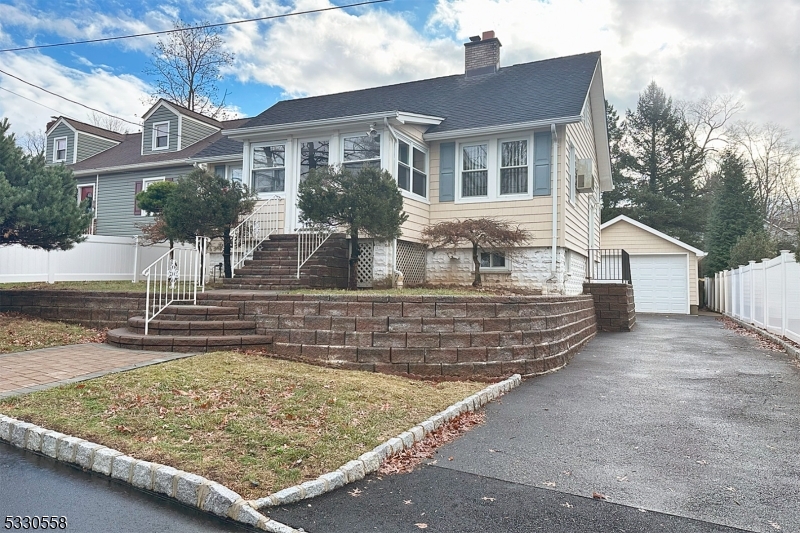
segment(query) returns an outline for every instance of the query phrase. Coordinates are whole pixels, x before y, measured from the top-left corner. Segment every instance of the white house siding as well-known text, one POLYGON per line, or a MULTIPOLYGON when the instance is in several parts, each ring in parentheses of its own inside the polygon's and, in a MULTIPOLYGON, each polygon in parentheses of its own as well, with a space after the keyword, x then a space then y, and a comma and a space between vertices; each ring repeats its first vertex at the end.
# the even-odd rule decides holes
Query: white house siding
MULTIPOLYGON (((699 305, 697 285, 698 276, 697 271, 697 256, 688 250, 632 225, 622 220, 603 229, 602 234, 603 248, 616 249, 625 249, 630 255, 673 254, 688 255, 689 304, 695 306, 699 305)), ((634 294, 636 289, 634 284, 634 294)))
POLYGON ((75 145, 75 132, 62 121, 47 137, 46 156, 46 163, 54 163, 54 143, 56 139, 66 137, 67 141, 66 157, 65 164, 72 164, 74 155, 75 145))
POLYGON ((77 134, 77 157, 76 162, 80 162, 117 145, 116 142, 79 132, 77 134))
POLYGON ((97 234, 109 236, 129 236, 141 234, 141 230, 135 226, 153 223, 153 217, 134 215, 135 201, 135 182, 148 178, 156 178, 160 177, 176 179, 191 172, 194 167, 187 165, 176 167, 100 175, 97 196, 97 234))
MULTIPOLYGON (((582 122, 566 125, 565 142, 559 144, 559 156, 560 162, 565 171, 561 182, 560 223, 565 230, 560 234, 559 245, 580 253, 586 257, 586 251, 589 246, 589 216, 590 202, 593 197, 597 199, 596 192, 598 187, 597 156, 592 133, 582 122), (569 161, 569 146, 570 142, 575 148, 575 160, 590 158, 593 162, 593 172, 595 187, 592 193, 576 193, 574 203, 569 200, 570 186, 567 176, 569 161)), ((598 247, 599 239, 600 217, 599 209, 594 209, 591 214, 594 218, 594 226, 595 232, 594 247, 598 247)), ((588 119, 589 128, 592 122, 588 119)))
POLYGON ((153 112, 144 123, 142 132, 143 146, 142 154, 162 153, 166 151, 172 152, 178 150, 178 116, 162 104, 158 109, 153 112), (169 149, 152 150, 153 134, 153 125, 157 123, 169 121, 169 149))
MULTIPOLYGON (((532 233, 532 238, 528 244, 535 248, 552 246, 552 196, 536 196, 522 200, 465 203, 449 202, 439 203, 439 142, 432 142, 430 146, 430 223, 434 224, 444 220, 485 217, 492 217, 516 224, 532 233)), ((563 181, 563 167, 560 156, 556 161, 559 181, 563 181)), ((557 186, 556 190, 561 196, 561 188, 557 186)), ((563 133, 559 133, 559 138, 563 140, 563 133)), ((559 140, 559 151, 563 142, 559 140)), ((548 258, 548 270, 550 262, 548 258)))
POLYGON ((181 117, 181 128, 180 149, 184 149, 217 132, 217 128, 193 119, 183 115, 181 117))

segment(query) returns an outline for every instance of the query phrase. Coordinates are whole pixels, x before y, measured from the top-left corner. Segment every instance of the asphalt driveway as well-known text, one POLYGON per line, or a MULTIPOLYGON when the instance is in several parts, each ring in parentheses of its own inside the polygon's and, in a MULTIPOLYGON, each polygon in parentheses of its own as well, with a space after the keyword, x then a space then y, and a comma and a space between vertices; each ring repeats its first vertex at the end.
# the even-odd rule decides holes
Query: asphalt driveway
POLYGON ((800 367, 784 353, 760 349, 754 340, 724 329, 713 317, 640 315, 635 332, 598 335, 564 370, 530 380, 487 408, 487 422, 438 452, 436 459, 407 476, 373 477, 317 499, 272 511, 274 519, 311 532, 358 531, 570 531, 731 531, 735 528, 757 532, 800 531, 800 459, 800 367), (593 493, 605 495, 606 501, 592 499, 593 493))

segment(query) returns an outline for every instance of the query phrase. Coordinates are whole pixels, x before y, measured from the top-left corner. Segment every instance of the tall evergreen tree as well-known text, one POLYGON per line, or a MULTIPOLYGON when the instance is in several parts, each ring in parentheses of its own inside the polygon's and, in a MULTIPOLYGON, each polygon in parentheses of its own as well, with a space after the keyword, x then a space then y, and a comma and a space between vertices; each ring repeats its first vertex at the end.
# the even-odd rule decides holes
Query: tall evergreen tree
POLYGON ((10 124, 6 118, 0 124, 0 245, 18 244, 29 247, 47 250, 68 249, 85 238, 84 234, 91 223, 92 214, 77 201, 77 187, 71 171, 62 165, 45 166, 44 155, 28 155, 17 145, 13 134, 9 134, 10 124))
POLYGON ((656 83, 652 81, 639 98, 636 111, 627 110, 624 134, 618 160, 618 171, 631 182, 626 199, 614 207, 618 214, 625 214, 656 229, 692 245, 700 246, 705 225, 705 203, 697 188, 697 178, 703 163, 703 155, 682 114, 656 83))
POLYGON ((628 157, 622 146, 625 128, 625 124, 621 123, 617 112, 611 104, 606 101, 606 116, 610 155, 610 159, 614 189, 603 193, 602 198, 603 203, 602 214, 602 221, 605 222, 614 218, 621 214, 627 214, 626 207, 629 203, 630 192, 633 180, 621 170, 628 164, 628 157))
POLYGON ((712 275, 717 272, 728 268, 731 256, 731 249, 744 234, 763 232, 762 208, 757 198, 757 192, 753 184, 749 182, 746 176, 744 163, 739 156, 729 150, 721 155, 716 187, 713 196, 706 234, 705 246, 709 256, 704 261, 706 275, 712 275))

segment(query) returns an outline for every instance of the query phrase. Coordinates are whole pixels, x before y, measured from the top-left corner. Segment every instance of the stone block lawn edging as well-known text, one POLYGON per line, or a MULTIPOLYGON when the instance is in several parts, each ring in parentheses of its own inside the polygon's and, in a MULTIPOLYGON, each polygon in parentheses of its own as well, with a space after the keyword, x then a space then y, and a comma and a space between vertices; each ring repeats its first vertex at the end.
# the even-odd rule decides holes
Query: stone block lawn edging
POLYGON ((75 437, 47 429, 0 414, 0 441, 67 463, 176 500, 184 504, 273 533, 299 533, 296 529, 271 519, 258 512, 273 506, 285 505, 326 493, 364 478, 368 474, 376 472, 383 461, 409 448, 446 423, 465 412, 475 411, 518 386, 523 380, 518 373, 509 378, 489 386, 477 393, 451 406, 418 425, 383 443, 333 471, 325 474, 314 480, 284 489, 257 500, 245 500, 237 493, 218 483, 197 475, 156 463, 138 460, 113 449, 75 437))

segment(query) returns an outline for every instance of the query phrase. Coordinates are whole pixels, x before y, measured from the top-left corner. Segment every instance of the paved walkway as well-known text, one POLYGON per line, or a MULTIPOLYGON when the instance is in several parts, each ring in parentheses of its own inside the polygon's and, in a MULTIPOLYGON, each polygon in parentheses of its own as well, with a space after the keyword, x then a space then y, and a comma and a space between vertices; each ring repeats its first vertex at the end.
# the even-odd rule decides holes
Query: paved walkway
POLYGON ((695 532, 744 530, 765 533, 800 531, 800 463, 797 452, 800 435, 800 367, 784 353, 762 350, 754 339, 726 330, 712 317, 639 315, 634 332, 599 334, 565 369, 530 380, 487 408, 487 422, 440 450, 429 464, 403 476, 371 477, 317 499, 271 510, 271 518, 312 532, 415 531, 424 523, 426 531, 496 532, 695 532), (608 499, 602 501, 591 498, 596 491, 608 499))
POLYGON ((112 373, 186 357, 194 354, 131 350, 115 348, 105 344, 76 344, 0 355, 0 398, 26 393, 84 380, 112 373))

